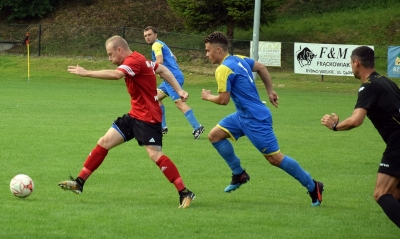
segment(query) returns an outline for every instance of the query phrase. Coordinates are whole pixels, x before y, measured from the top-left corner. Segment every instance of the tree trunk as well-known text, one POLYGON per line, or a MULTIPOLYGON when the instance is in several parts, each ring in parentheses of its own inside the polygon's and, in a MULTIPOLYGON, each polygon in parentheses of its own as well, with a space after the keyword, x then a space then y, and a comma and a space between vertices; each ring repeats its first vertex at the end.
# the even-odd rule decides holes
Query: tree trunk
POLYGON ((227 22, 227 32, 226 34, 228 39, 233 39, 234 37, 234 33, 235 21, 231 19, 228 19, 227 22))

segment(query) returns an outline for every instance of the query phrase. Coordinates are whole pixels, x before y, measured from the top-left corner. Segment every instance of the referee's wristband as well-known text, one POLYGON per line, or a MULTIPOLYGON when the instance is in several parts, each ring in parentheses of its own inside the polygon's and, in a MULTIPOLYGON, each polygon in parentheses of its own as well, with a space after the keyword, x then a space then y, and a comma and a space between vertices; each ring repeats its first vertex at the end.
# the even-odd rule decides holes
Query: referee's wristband
POLYGON ((339 122, 338 120, 337 122, 336 122, 332 125, 332 129, 333 131, 337 131, 337 128, 336 128, 339 122))

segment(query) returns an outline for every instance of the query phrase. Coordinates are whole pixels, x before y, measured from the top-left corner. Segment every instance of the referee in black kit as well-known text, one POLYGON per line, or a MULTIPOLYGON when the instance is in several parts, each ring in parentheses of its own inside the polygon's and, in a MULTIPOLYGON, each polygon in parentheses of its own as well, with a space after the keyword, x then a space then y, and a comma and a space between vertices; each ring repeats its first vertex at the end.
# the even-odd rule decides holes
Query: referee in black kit
POLYGON ((358 98, 352 115, 343 121, 339 121, 339 117, 334 113, 323 116, 321 120, 321 124, 334 131, 350 130, 361 125, 366 116, 370 119, 386 144, 386 148, 383 154, 378 171, 376 186, 374 192, 374 198, 381 207, 387 216, 400 228, 400 189, 399 185, 400 173, 400 90, 394 82, 379 74, 375 71, 374 54, 374 50, 366 46, 362 46, 353 50, 351 57, 351 65, 354 76, 362 82, 358 92, 358 98))

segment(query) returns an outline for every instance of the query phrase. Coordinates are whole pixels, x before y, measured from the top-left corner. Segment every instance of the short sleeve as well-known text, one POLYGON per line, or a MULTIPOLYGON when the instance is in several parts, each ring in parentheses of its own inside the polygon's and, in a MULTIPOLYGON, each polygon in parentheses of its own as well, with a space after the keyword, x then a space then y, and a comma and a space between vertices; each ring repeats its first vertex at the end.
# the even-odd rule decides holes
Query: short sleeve
POLYGON ((355 107, 355 109, 360 108, 369 109, 374 104, 375 100, 375 95, 373 91, 373 87, 372 87, 371 83, 368 82, 361 85, 358 91, 358 98, 355 107))

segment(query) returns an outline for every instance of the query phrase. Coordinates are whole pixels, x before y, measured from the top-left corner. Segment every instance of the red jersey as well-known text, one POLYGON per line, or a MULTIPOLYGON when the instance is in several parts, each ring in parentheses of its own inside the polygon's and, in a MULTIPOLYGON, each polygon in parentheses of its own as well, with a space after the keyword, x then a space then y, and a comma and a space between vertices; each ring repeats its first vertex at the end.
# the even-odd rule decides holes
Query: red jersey
POLYGON ((162 120, 162 113, 157 100, 157 85, 156 76, 154 71, 158 68, 158 64, 147 60, 143 55, 135 51, 129 56, 123 62, 117 69, 125 73, 125 81, 129 95, 131 96, 131 109, 129 113, 130 116, 136 119, 151 123, 160 123, 162 120))

